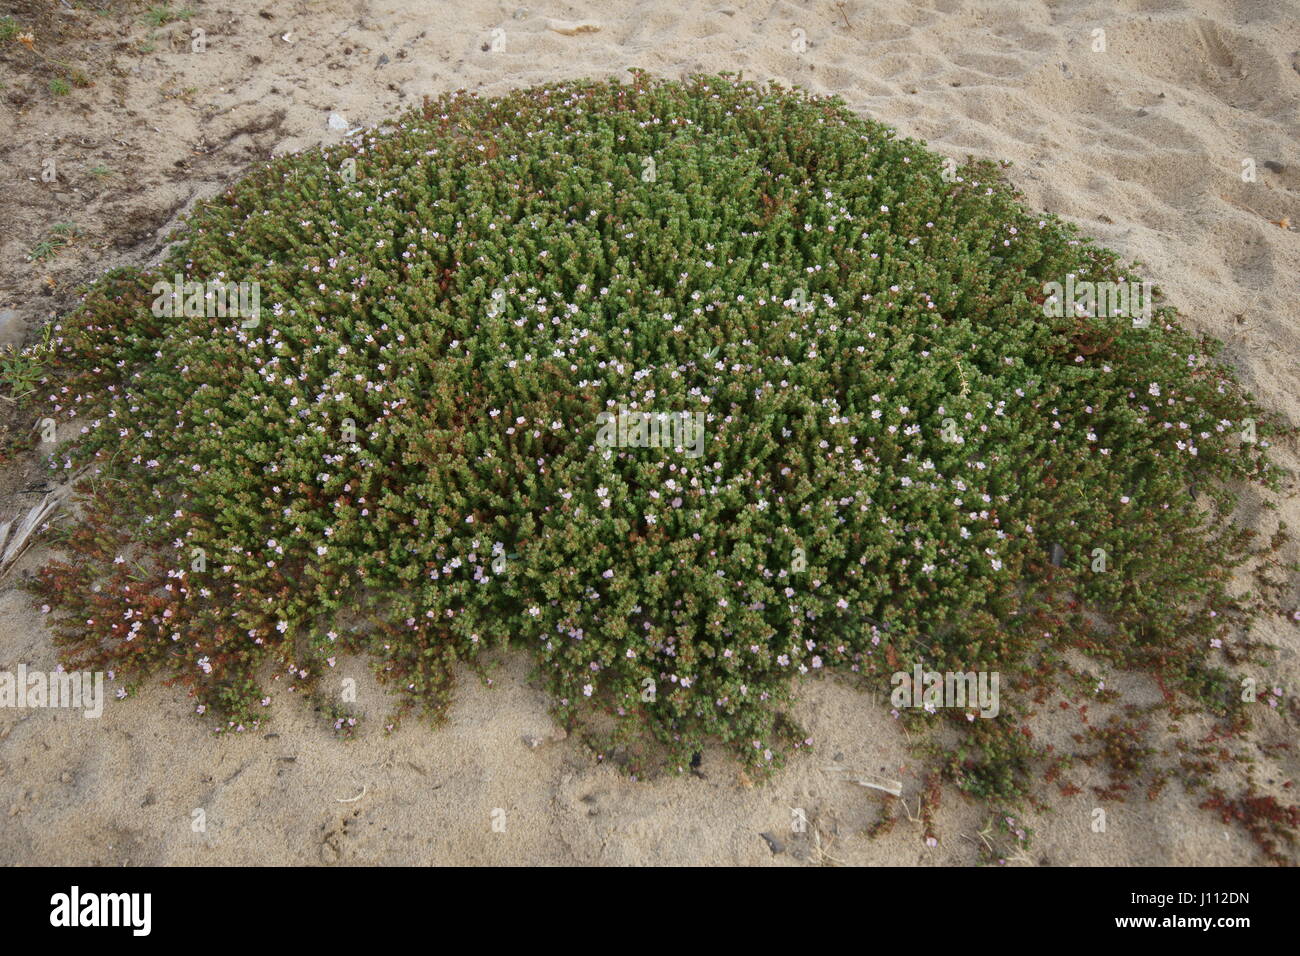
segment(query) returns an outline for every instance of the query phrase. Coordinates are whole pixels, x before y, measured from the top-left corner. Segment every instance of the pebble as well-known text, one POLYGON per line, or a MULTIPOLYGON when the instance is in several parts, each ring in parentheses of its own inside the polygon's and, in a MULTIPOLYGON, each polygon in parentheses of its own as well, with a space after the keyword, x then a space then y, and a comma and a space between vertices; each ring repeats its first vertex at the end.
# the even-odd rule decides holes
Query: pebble
POLYGON ((15 309, 0 310, 0 348, 12 344, 16 348, 20 346, 24 337, 24 327, 15 309))

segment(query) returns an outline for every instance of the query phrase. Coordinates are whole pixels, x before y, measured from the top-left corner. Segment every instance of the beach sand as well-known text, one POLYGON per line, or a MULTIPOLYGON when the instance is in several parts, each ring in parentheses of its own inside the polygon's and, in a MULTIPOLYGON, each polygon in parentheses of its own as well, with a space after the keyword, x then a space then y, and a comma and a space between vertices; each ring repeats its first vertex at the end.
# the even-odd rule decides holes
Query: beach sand
MULTIPOLYGON (((7 59, 0 96, 0 342, 23 339, 75 301, 75 286, 118 264, 157 262, 176 216, 266 158, 341 138, 327 121, 337 112, 349 128, 376 124, 431 95, 464 87, 485 94, 567 78, 733 71, 840 95, 855 109, 950 156, 1001 159, 1029 205, 1067 218, 1147 270, 1190 324, 1227 342, 1226 357, 1265 404, 1300 422, 1300 234, 1277 223, 1300 214, 1300 6, 1276 0, 1067 2, 615 0, 600 3, 390 2, 191 0, 192 20, 151 27, 135 3, 106 18, 31 0, 14 7, 43 10, 32 53, 72 55, 95 84, 56 98, 7 59), (76 222, 82 235, 50 261, 27 262, 27 253, 57 222, 76 222), (56 159, 58 181, 41 181, 45 159, 56 159), (203 29, 206 51, 190 52, 193 28, 203 29)), ((390 706, 362 661, 341 661, 337 673, 358 680, 358 708, 371 716, 353 740, 337 740, 321 716, 278 686, 273 717, 256 732, 217 737, 181 691, 150 681, 91 721, 74 711, 0 708, 0 862, 10 864, 972 864, 986 837, 1016 865, 1241 865, 1265 861, 1248 834, 1196 806, 1202 798, 1173 783, 1156 796, 1102 803, 1094 789, 1110 782, 1100 766, 1070 772, 1077 794, 1044 784, 1043 809, 1023 815, 1036 834, 1029 852, 1013 853, 989 831, 990 808, 946 789, 934 815, 935 847, 923 840, 924 771, 885 700, 834 678, 804 679, 797 714, 814 742, 766 784, 751 783, 719 748, 706 751, 697 772, 634 781, 555 727, 522 653, 503 656, 491 687, 466 675, 444 726, 410 720, 388 737, 381 723, 390 706), (901 801, 852 781, 865 774, 902 781, 901 801), (863 834, 885 811, 898 822, 875 839, 863 834), (1095 809, 1107 812, 1105 832, 1094 832, 1095 809)), ((52 669, 56 654, 39 612, 13 584, 50 555, 35 546, 0 588, 0 670, 52 669)), ((1297 772, 1295 709, 1259 706, 1250 780, 1290 804, 1297 772)), ((0 521, 37 502, 49 480, 32 454, 0 463, 0 521)), ((1272 617, 1258 635, 1285 648, 1258 682, 1295 692, 1300 629, 1272 617)), ((1240 520, 1267 535, 1283 520, 1300 529, 1294 481, 1281 496, 1244 495, 1240 520)), ((1053 698, 1033 721, 1036 734, 1068 744, 1078 718, 1053 698)), ((1154 702, 1159 691, 1138 676, 1098 673, 1133 702, 1154 702)), ((1226 781, 1238 792, 1249 780, 1241 767, 1226 781)), ((1296 469, 1297 449, 1286 445, 1277 458, 1296 469)), ((7 429, 31 427, 0 408, 7 429)))

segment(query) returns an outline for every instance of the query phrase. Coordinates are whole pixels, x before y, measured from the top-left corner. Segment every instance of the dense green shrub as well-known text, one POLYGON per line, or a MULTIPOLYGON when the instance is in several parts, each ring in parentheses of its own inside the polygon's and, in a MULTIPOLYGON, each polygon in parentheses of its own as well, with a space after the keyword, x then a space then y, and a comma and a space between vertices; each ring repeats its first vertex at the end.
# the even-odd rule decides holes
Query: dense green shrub
POLYGON ((1142 329, 1127 316, 1044 309, 1046 283, 1142 279, 1058 220, 1025 210, 990 165, 946 169, 942 158, 829 100, 713 76, 658 83, 638 74, 633 83, 570 82, 487 100, 452 94, 347 144, 271 162, 196 211, 166 263, 108 274, 56 331, 57 375, 49 412, 80 431, 53 466, 89 469, 84 517, 39 581, 71 665, 114 667, 119 678, 161 667, 234 724, 255 721, 265 705, 254 671, 269 660, 292 667, 292 680, 317 679, 342 647, 371 651, 381 676, 436 712, 446 705, 451 669, 511 640, 531 650, 562 720, 598 713, 612 744, 659 739, 679 766, 711 735, 766 767, 801 736, 785 714, 794 676, 819 669, 860 672, 885 694, 894 670, 990 670, 1003 674, 1002 715, 991 721, 947 713, 963 740, 950 754, 953 777, 973 792, 1015 793, 1029 767, 1020 722, 1070 646, 1158 673, 1166 686, 1227 714, 1235 697, 1211 647, 1251 611, 1224 590, 1246 538, 1229 524, 1226 479, 1276 480, 1265 455, 1270 419, 1166 308, 1142 329), (259 283, 261 319, 155 316, 153 285, 179 273, 187 280, 259 283), (705 414, 704 449, 603 446, 598 415, 621 409, 705 414))

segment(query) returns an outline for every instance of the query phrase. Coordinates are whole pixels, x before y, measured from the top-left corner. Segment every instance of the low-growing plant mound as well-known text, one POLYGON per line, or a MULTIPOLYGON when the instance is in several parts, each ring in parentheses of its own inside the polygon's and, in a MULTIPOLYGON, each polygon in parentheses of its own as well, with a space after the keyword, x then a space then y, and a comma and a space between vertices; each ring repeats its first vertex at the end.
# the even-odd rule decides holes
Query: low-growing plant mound
POLYGON ((1264 453, 1270 420, 1167 308, 1149 318, 1059 304, 1050 284, 1142 280, 1056 219, 1026 211, 990 165, 953 166, 832 100, 716 77, 656 83, 638 74, 633 82, 568 82, 489 100, 453 94, 343 145, 274 161, 199 208, 162 266, 108 274, 56 332, 51 413, 81 433, 56 456, 59 470, 88 466, 83 517, 38 582, 71 665, 115 668, 119 678, 161 668, 234 726, 264 713, 258 668, 274 661, 302 682, 328 671, 341 647, 371 651, 380 676, 436 712, 445 707, 452 669, 510 641, 529 649, 564 721, 602 711, 606 744, 659 739, 680 767, 711 736, 765 767, 802 736, 786 715, 794 677, 817 669, 860 672, 887 694, 894 671, 989 671, 1003 675, 999 718, 944 711, 962 733, 948 766, 968 791, 1014 793, 1024 785, 1031 745, 1020 727, 1038 689, 1061 675, 1067 646, 1157 673, 1166 688, 1230 716, 1237 695, 1210 647, 1251 612, 1224 589, 1246 541, 1228 522, 1227 479, 1273 480, 1264 453), (261 315, 210 316, 196 295, 172 318, 156 284, 254 283, 261 315))

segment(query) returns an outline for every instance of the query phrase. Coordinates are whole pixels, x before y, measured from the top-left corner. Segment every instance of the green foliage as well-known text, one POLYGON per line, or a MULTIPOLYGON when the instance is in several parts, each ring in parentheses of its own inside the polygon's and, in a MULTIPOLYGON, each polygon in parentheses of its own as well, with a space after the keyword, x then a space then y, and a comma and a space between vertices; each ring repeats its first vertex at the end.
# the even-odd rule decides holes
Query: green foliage
POLYGON ((172 9, 170 4, 165 3, 148 7, 143 16, 152 26, 162 26, 168 23, 181 20, 188 21, 193 15, 193 11, 188 8, 177 10, 172 9))
POLYGON ((51 353, 50 335, 51 327, 46 325, 41 342, 23 349, 18 349, 11 345, 0 350, 0 394, 16 401, 31 395, 46 375, 51 353))
POLYGON ((1209 647, 1254 612, 1224 590, 1247 539, 1230 525, 1227 480, 1277 481, 1264 449, 1278 428, 1168 308, 1141 329, 1124 317, 1044 316, 1044 283, 1140 278, 1056 219, 1025 210, 991 165, 967 165, 946 182, 942 158, 831 100, 715 77, 656 83, 639 74, 631 85, 586 81, 526 90, 493 101, 453 93, 344 145, 273 161, 198 209, 163 266, 108 273, 55 332, 59 376, 48 413, 87 428, 52 466, 93 466, 82 521, 38 581, 70 665, 167 672, 235 725, 265 714, 253 673, 267 661, 311 682, 344 646, 372 653, 380 677, 436 714, 446 708, 453 668, 509 641, 529 649, 564 721, 602 714, 602 745, 634 748, 655 739, 680 768, 707 738, 720 738, 758 767, 772 766, 802 736, 785 715, 795 677, 818 670, 857 673, 883 694, 894 670, 1001 671, 1003 712, 989 721, 946 712, 903 719, 948 722, 961 736, 947 772, 973 794, 1019 794, 1032 778, 1022 719, 1070 646, 1125 667, 1142 667, 1219 713, 1238 707, 1209 647), (707 415, 702 458, 671 447, 602 447, 598 414, 620 407, 707 415), (155 316, 155 282, 258 282, 263 312, 253 329, 236 317, 155 316), (1259 442, 1239 440, 1244 419, 1256 420, 1259 442), (1213 500, 1207 512, 1188 493, 1193 483, 1213 500), (1109 555, 1105 572, 1091 570, 1095 548, 1109 555), (944 441, 944 419, 953 419, 960 441, 944 441))
POLYGON ((54 257, 65 247, 81 236, 81 230, 73 223, 58 223, 51 227, 50 232, 29 251, 28 256, 29 261, 44 261, 54 257))

